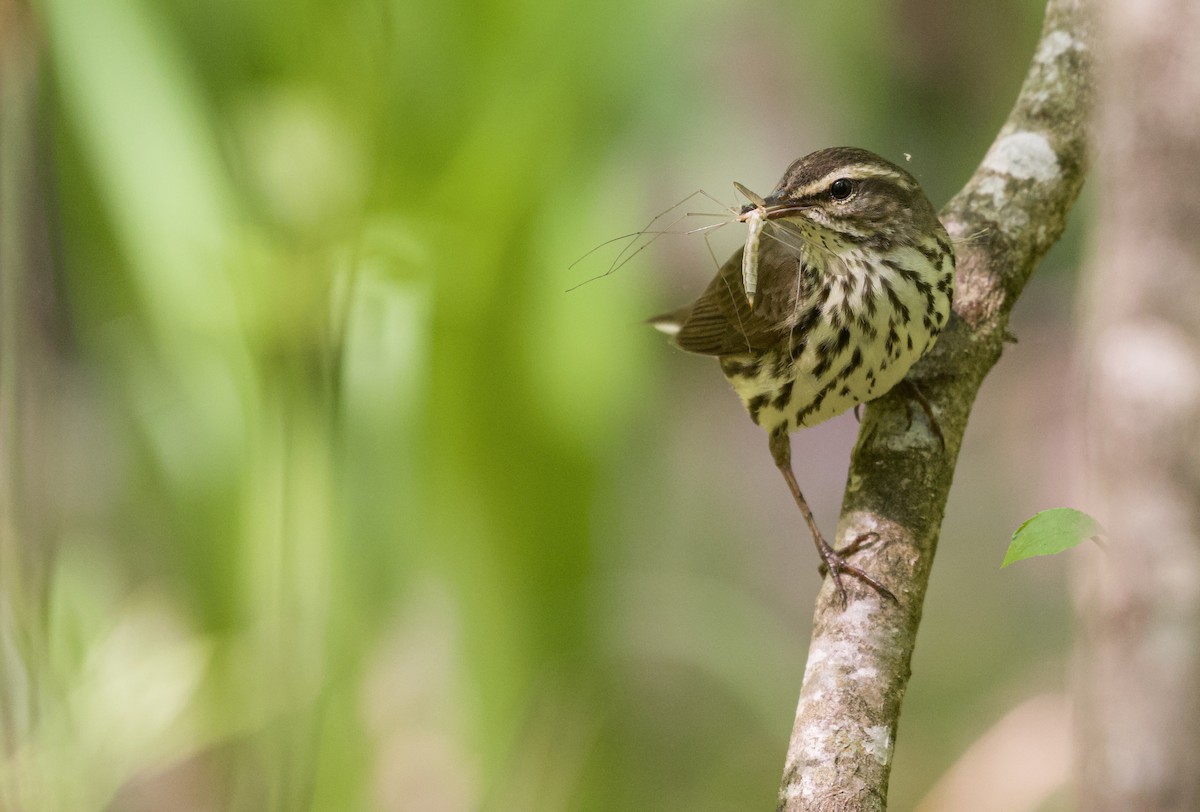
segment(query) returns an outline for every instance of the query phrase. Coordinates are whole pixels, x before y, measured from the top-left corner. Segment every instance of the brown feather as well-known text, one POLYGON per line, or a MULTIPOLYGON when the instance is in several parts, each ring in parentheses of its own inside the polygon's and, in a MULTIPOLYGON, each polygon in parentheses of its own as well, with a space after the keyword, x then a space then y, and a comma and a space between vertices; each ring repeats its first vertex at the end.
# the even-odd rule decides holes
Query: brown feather
POLYGON ((812 286, 811 275, 801 266, 794 249, 771 237, 769 228, 761 244, 759 289, 754 307, 746 300, 742 278, 742 249, 730 257, 697 300, 667 316, 680 329, 673 336, 674 342, 684 350, 698 354, 718 356, 765 350, 785 339, 798 320, 804 299, 812 286))

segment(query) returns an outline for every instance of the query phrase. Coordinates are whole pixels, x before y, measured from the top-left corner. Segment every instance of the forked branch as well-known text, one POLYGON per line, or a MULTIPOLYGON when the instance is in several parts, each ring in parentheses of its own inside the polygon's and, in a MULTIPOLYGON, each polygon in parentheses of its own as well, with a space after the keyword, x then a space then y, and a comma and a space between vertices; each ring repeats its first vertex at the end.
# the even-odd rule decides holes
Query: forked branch
POLYGON ((925 420, 912 417, 907 400, 896 394, 870 404, 854 452, 838 530, 840 542, 872 532, 887 540, 858 555, 855 561, 894 589, 900 601, 893 603, 863 589, 843 608, 828 578, 818 598, 810 650, 779 797, 781 811, 884 810, 901 701, 909 679, 911 658, 948 493, 968 416, 983 379, 1001 355, 1010 311, 1040 259, 1060 236, 1084 178, 1088 156, 1088 127, 1092 101, 1093 12, 1089 0, 1049 0, 1041 37, 1016 105, 974 175, 940 214, 958 249, 955 317, 932 351, 909 374, 931 402, 944 436, 944 449, 925 420))

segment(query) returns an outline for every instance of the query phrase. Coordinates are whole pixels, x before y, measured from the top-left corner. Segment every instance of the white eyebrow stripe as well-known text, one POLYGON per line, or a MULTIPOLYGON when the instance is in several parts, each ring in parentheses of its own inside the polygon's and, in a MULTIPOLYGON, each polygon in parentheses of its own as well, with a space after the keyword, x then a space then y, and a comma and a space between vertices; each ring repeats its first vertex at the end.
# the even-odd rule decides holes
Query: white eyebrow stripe
POLYGON ((853 180, 862 180, 872 178, 886 179, 895 182, 904 188, 910 190, 914 188, 911 182, 898 172, 882 167, 866 164, 855 164, 830 171, 818 180, 810 183, 795 193, 798 197, 825 190, 830 183, 839 178, 845 178, 853 180))

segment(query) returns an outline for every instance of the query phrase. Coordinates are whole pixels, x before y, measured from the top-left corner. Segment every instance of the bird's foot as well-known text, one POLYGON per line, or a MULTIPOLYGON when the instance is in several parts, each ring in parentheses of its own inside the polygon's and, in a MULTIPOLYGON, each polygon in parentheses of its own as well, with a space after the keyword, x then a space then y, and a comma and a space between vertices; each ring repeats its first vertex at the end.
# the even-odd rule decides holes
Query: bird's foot
POLYGON ((854 576, 871 587, 883 597, 899 604, 894 594, 875 578, 856 566, 849 564, 846 559, 880 540, 878 533, 870 532, 858 536, 839 550, 834 549, 822 538, 818 538, 818 545, 823 561, 819 568, 820 575, 832 574, 835 585, 838 590, 842 605, 846 605, 848 600, 847 593, 841 577, 843 573, 854 576))

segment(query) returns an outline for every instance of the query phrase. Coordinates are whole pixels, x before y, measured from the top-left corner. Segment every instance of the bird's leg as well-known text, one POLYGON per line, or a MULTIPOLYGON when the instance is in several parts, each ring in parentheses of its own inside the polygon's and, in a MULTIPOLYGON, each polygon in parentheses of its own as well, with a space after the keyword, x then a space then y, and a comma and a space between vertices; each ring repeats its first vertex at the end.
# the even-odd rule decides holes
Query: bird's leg
MULTIPOLYGON (((917 385, 906 377, 897 385, 896 389, 904 388, 912 399, 918 403, 926 417, 932 432, 937 438, 944 453, 946 446, 945 440, 938 421, 933 412, 931 404, 917 385)), ((910 423, 911 421, 911 403, 910 405, 910 423)))
POLYGON ((816 523, 812 513, 799 487, 791 465, 790 441, 785 424, 770 433, 770 448, 776 464, 784 478, 810 530, 819 553, 839 592, 843 605, 847 603, 847 594, 841 579, 842 572, 853 575, 873 588, 882 596, 898 603, 894 594, 874 578, 862 570, 848 563, 845 559, 866 544, 877 538, 876 534, 867 534, 856 539, 843 551, 836 550, 825 541, 816 523))

